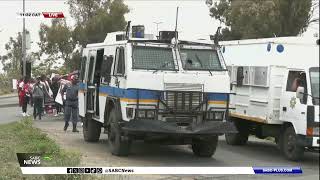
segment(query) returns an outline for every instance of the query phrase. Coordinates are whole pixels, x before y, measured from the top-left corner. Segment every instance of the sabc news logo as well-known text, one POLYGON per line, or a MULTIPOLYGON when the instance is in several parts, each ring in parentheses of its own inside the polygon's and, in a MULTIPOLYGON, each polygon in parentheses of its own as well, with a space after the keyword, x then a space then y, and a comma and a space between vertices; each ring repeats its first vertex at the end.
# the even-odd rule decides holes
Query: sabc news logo
POLYGON ((46 155, 39 153, 17 153, 17 157, 20 165, 20 167, 36 167, 42 165, 43 165, 44 161, 48 161, 52 160, 52 157, 48 155, 46 155))
POLYGON ((23 161, 24 165, 40 165, 41 163, 40 156, 29 156, 29 158, 30 159, 26 160, 23 161))

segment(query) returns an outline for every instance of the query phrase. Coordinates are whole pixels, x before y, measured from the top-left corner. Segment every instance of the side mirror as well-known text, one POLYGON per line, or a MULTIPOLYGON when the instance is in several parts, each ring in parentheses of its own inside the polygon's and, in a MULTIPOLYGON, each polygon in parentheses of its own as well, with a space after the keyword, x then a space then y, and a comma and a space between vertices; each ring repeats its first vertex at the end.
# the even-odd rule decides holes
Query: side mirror
POLYGON ((304 87, 299 86, 296 91, 296 97, 302 101, 303 100, 304 92, 304 87))
POLYGON ((243 84, 244 75, 243 74, 243 67, 238 67, 237 70, 237 77, 236 78, 237 82, 237 86, 242 86, 243 84))

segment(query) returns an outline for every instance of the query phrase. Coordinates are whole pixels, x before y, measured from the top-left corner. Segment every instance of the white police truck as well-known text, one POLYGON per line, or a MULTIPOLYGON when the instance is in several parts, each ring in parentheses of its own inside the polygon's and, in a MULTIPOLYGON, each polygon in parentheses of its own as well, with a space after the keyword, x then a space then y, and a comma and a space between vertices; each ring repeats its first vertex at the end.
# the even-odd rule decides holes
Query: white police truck
POLYGON ((263 139, 269 137, 274 137, 285 157, 291 160, 297 160, 301 159, 305 150, 319 151, 319 41, 315 38, 289 37, 282 37, 278 38, 254 39, 249 40, 231 41, 220 42, 221 48, 230 73, 232 92, 236 94, 231 96, 230 103, 230 107, 236 108, 230 111, 230 120, 234 122, 239 133, 233 134, 226 134, 226 142, 232 145, 242 145, 246 143, 250 134, 263 139))
POLYGON ((213 44, 178 40, 176 31, 167 31, 159 32, 159 37, 155 40, 149 35, 144 33, 144 26, 128 26, 127 31, 108 33, 103 43, 88 44, 82 54, 79 91, 79 114, 83 122, 83 133, 85 141, 95 142, 99 140, 102 128, 107 132, 111 153, 120 156, 129 155, 130 144, 135 140, 143 140, 147 142, 166 144, 192 144, 192 150, 196 156, 212 157, 217 147, 218 136, 227 133, 237 133, 236 129, 233 123, 225 121, 228 117, 228 104, 230 92, 230 81, 227 68, 222 58, 219 48, 213 44))

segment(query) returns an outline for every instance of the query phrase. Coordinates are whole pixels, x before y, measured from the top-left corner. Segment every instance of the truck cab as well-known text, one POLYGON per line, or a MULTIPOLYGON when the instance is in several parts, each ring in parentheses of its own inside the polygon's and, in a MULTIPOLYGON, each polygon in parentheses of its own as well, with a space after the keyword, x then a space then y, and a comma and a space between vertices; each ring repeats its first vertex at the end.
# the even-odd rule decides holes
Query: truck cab
POLYGON ((131 143, 135 140, 143 140, 147 142, 155 142, 165 144, 191 144, 195 155, 200 156, 211 157, 215 152, 219 135, 237 132, 233 124, 226 121, 228 117, 230 88, 229 83, 229 76, 219 48, 213 44, 200 42, 178 40, 175 32, 159 33, 159 39, 155 40, 150 35, 144 34, 144 26, 132 26, 132 32, 119 32, 109 33, 103 43, 88 44, 83 51, 80 76, 79 107, 79 114, 84 123, 83 128, 84 140, 89 141, 99 141, 102 127, 108 134, 108 139, 112 154, 120 156, 128 155, 131 143))

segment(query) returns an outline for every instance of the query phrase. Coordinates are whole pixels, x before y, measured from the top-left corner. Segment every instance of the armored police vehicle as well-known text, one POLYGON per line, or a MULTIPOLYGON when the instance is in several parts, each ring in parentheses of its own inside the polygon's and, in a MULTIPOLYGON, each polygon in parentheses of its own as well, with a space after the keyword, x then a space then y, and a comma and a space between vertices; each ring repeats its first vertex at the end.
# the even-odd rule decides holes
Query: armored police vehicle
POLYGON ((274 137, 285 157, 291 160, 298 160, 302 158, 303 154, 306 150, 319 151, 319 41, 315 38, 289 37, 281 37, 277 38, 255 39, 235 41, 227 41, 221 42, 223 55, 229 67, 232 85, 232 91, 237 95, 232 95, 230 101, 230 106, 235 107, 230 112, 230 118, 235 124, 239 133, 226 135, 226 142, 232 145, 242 145, 246 143, 250 134, 263 139, 269 137, 274 137))
POLYGON ((228 72, 218 47, 213 44, 178 40, 176 31, 162 31, 156 40, 144 32, 144 26, 129 26, 125 32, 108 33, 103 43, 89 44, 84 48, 81 63, 79 99, 79 114, 83 121, 83 132, 85 141, 98 141, 103 128, 108 134, 108 139, 112 154, 120 156, 128 155, 131 143, 135 140, 143 140, 147 142, 166 144, 192 144, 192 150, 196 156, 212 157, 217 147, 218 136, 227 133, 236 133, 235 128, 232 123, 224 121, 228 117, 230 88, 228 72))

